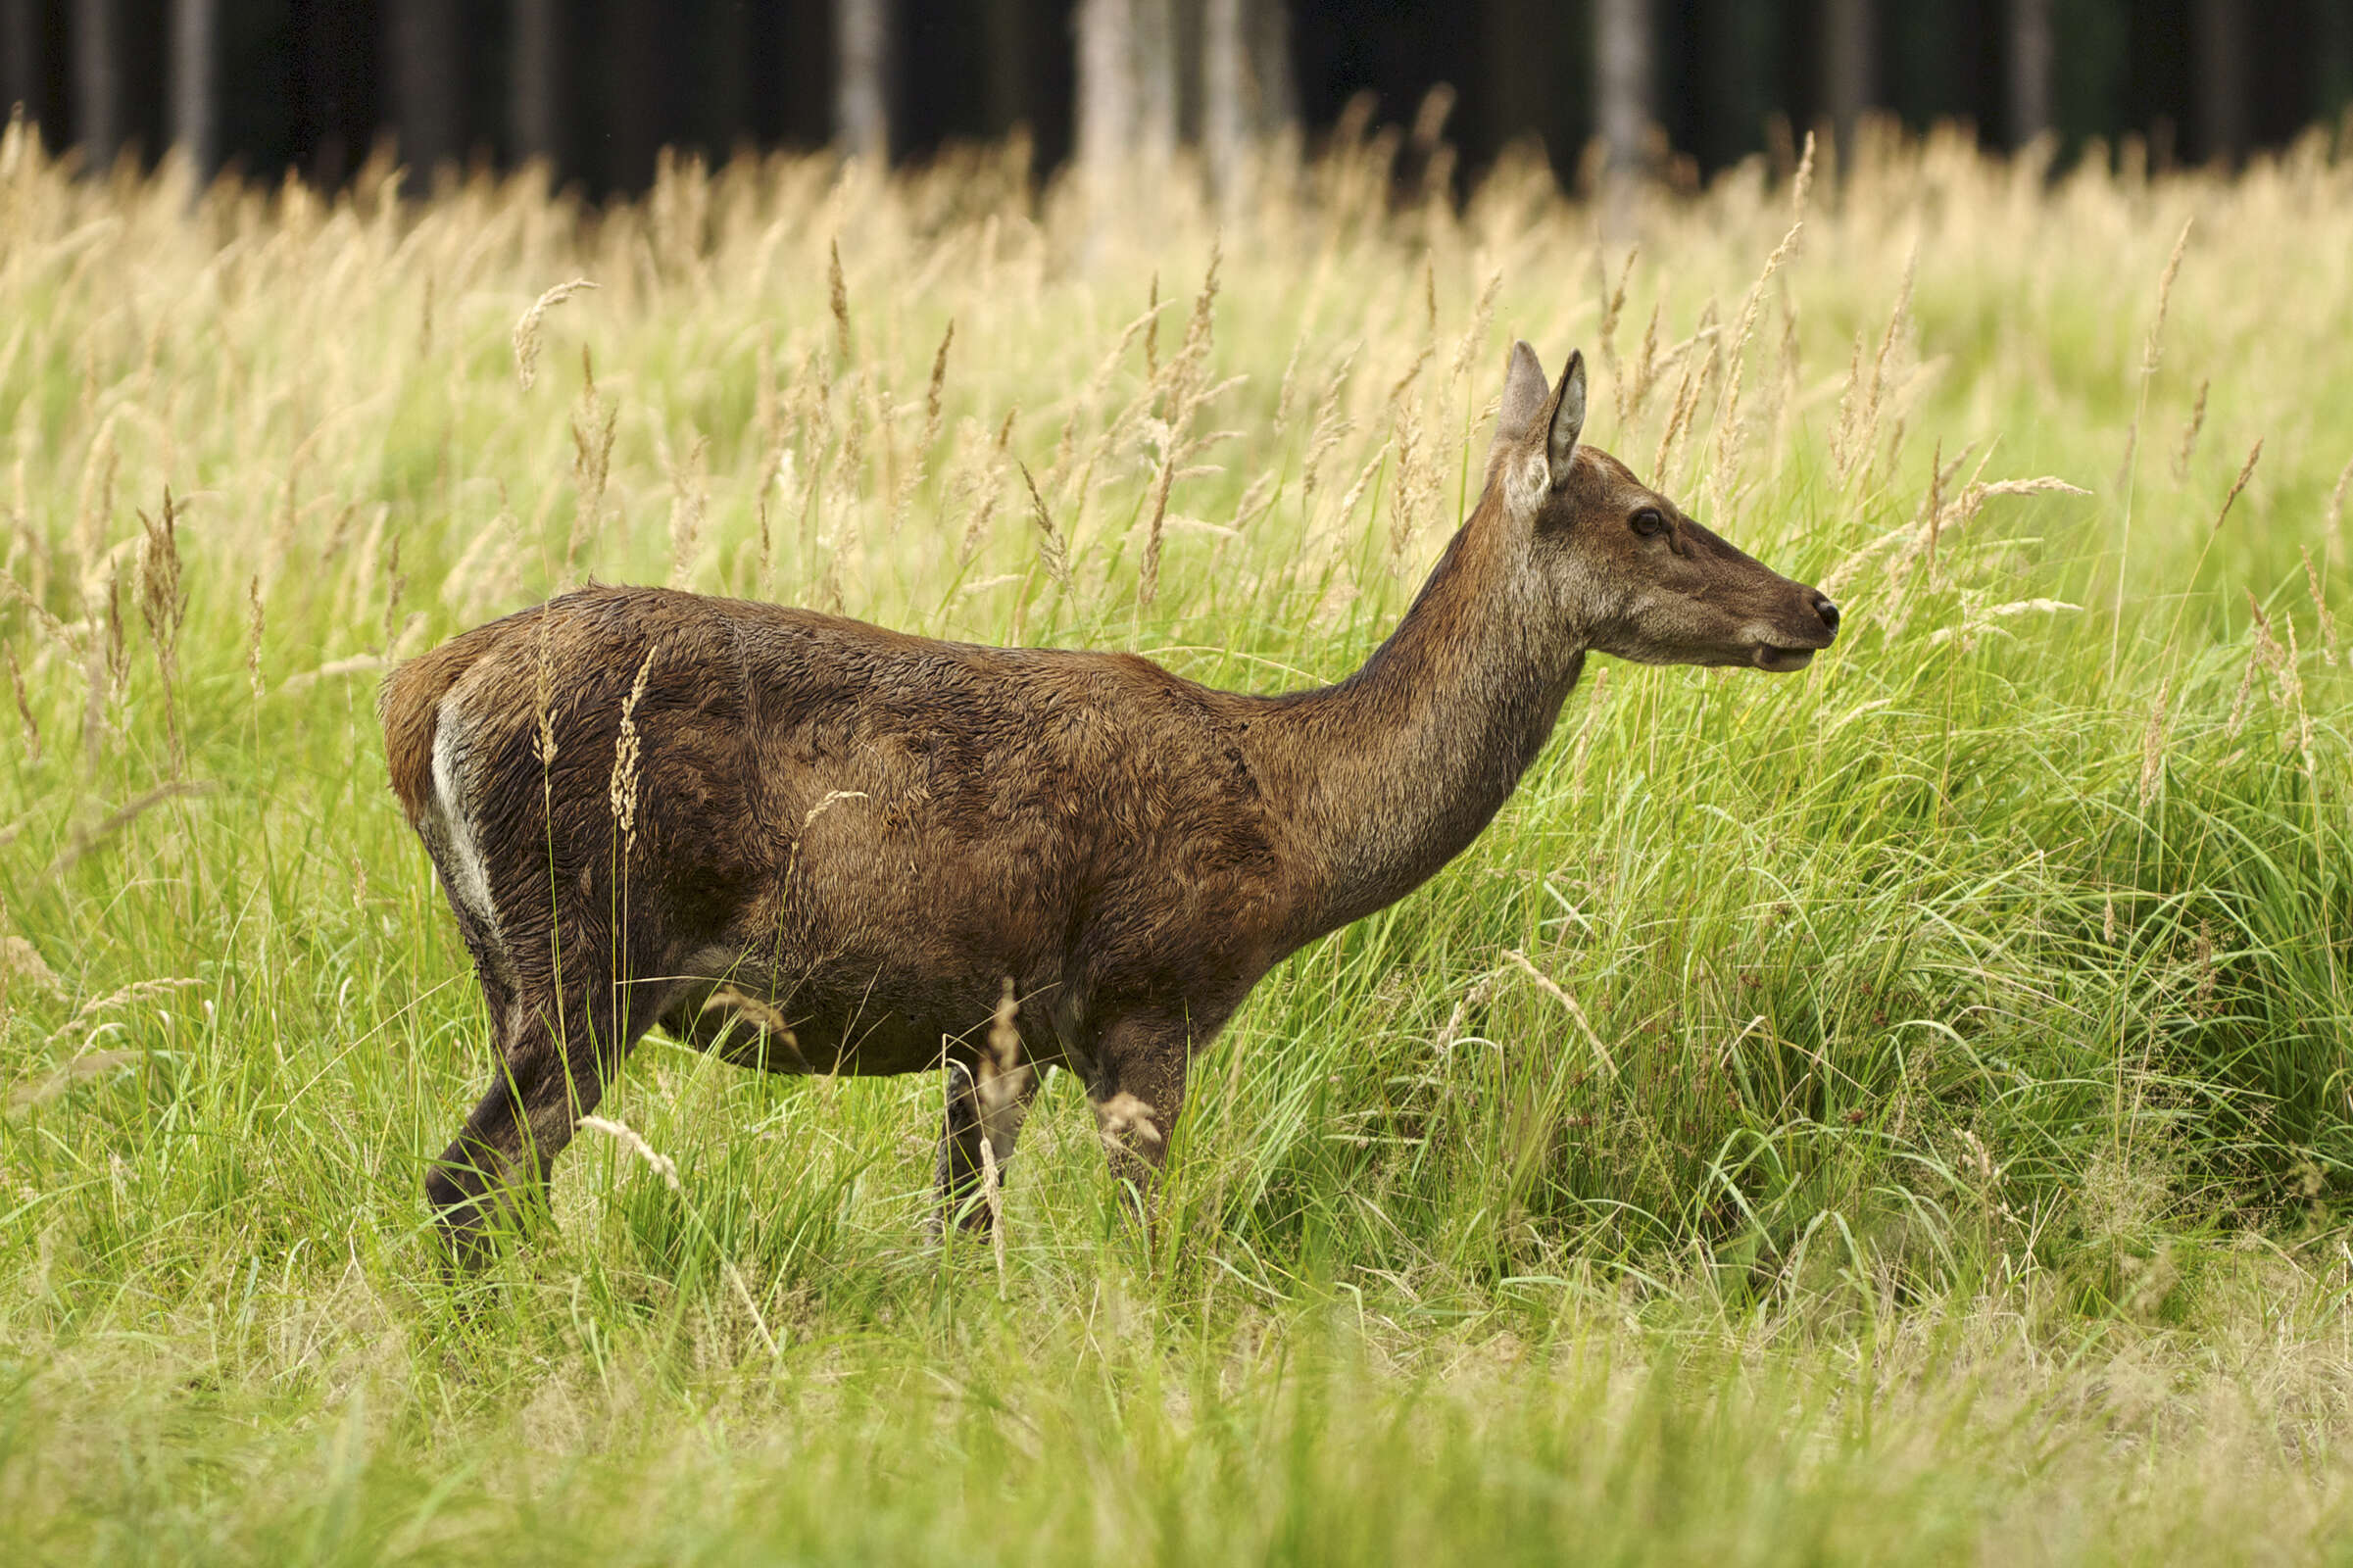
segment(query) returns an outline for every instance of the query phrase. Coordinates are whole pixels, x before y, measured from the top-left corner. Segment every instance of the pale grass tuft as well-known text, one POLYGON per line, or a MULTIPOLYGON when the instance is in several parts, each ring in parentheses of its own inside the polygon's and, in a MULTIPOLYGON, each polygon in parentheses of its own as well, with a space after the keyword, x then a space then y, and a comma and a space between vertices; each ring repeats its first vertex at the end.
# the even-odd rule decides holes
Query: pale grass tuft
POLYGON ((200 987, 205 983, 193 977, 167 977, 136 981, 83 1004, 55 1033, 54 1039, 63 1039, 82 1031, 104 1014, 166 999, 177 992, 200 987))
POLYGON ((49 994, 64 996, 66 989, 64 983, 46 962, 39 951, 29 940, 20 935, 11 934, 0 938, 0 975, 12 981, 22 981, 49 994))
POLYGON ((594 1131, 612 1139, 640 1159, 657 1174, 671 1193, 683 1196, 683 1187, 674 1161, 658 1152, 637 1132, 618 1120, 593 1114, 579 1118, 578 1128, 583 1131, 594 1131))
POLYGON ((581 291, 595 289, 600 285, 584 277, 576 277, 546 290, 518 318, 512 331, 512 345, 521 391, 528 392, 536 380, 542 323, 547 312, 581 291))
POLYGON ((1960 624, 1937 629, 1927 638, 1927 646, 1934 647, 1958 638, 1965 653, 1973 650, 1979 638, 1988 633, 2003 636, 2010 635, 1998 622, 2018 615, 2080 612, 2083 606, 2048 598, 2034 598, 1971 610, 1960 624))

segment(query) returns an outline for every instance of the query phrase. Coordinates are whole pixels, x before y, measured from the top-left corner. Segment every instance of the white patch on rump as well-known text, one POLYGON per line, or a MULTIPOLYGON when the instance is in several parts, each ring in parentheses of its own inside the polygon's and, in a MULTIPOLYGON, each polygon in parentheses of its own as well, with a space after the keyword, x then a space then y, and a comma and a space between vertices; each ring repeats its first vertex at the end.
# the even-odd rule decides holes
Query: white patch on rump
POLYGON ((466 808, 463 779, 466 751, 465 727, 453 693, 442 700, 436 712, 432 761, 432 829, 427 842, 452 899, 478 923, 502 963, 506 958, 504 940, 481 847, 466 808))

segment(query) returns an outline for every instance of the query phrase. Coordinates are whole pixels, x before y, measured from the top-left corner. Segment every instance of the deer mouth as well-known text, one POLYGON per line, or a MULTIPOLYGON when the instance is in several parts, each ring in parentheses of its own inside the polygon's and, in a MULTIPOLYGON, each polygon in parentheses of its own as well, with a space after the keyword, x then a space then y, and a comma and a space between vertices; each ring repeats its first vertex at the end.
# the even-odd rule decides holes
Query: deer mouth
POLYGON ((1810 662, 1815 650, 1808 648, 1759 644, 1752 653, 1750 662, 1761 670, 1773 673, 1788 673, 1805 668, 1810 662))

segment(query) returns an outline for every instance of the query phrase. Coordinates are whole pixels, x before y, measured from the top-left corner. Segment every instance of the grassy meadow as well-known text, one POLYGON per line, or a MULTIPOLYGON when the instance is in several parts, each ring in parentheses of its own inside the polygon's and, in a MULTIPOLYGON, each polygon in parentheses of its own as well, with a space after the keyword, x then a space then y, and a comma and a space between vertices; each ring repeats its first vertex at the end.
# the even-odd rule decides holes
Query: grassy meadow
POLYGON ((341 196, 64 169, 13 130, 0 145, 0 1561, 281 1562, 2168 1561, 2353 1559, 2353 680, 2336 615, 2353 615, 2353 149, 2318 136, 2238 175, 2149 172, 2132 150, 2067 171, 1877 135, 1840 169, 1741 168, 1699 192, 1575 203, 1533 162, 1508 162, 1454 204, 1387 139, 1354 139, 1211 204, 1183 168, 1095 197, 989 148, 883 182, 816 158, 671 166, 643 204, 594 209, 532 178, 470 178, 408 203, 382 165, 341 196), (1011 1173, 1003 1245, 923 1246, 939 1082, 761 1079, 653 1037, 603 1108, 650 1149, 589 1131, 559 1163, 551 1217, 469 1283, 440 1277, 419 1184, 488 1076, 488 1021, 452 920, 385 785, 373 692, 388 662, 590 575, 812 604, 933 636, 1139 651, 1204 682, 1273 691, 1343 676, 1386 634, 1471 501, 1511 339, 1593 366, 1588 433, 1734 542, 1843 603, 1842 640, 1799 677, 1593 664, 1553 742, 1486 837, 1428 887, 1278 969, 1201 1061, 1154 1231, 1125 1219, 1075 1083, 1049 1081, 1011 1173))

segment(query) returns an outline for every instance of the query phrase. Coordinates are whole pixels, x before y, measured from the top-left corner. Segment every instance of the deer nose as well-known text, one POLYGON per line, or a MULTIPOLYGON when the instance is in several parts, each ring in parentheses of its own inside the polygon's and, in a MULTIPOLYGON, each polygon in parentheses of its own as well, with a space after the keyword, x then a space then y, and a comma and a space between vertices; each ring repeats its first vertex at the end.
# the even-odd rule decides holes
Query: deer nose
POLYGON ((1814 609, 1829 631, 1835 636, 1840 621, 1840 611, 1836 603, 1824 595, 1817 593, 1814 599, 1814 609))

